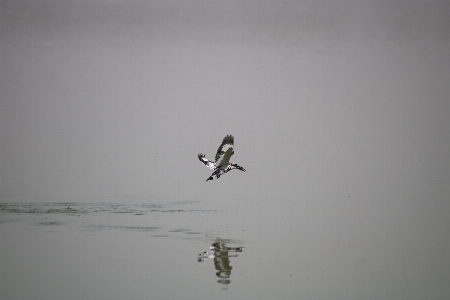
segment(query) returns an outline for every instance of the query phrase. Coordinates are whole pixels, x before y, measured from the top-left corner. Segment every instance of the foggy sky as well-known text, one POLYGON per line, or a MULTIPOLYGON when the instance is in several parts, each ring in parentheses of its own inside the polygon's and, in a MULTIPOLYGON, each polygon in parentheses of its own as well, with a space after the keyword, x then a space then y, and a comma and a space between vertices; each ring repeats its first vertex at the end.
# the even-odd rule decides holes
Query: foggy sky
POLYGON ((367 201, 384 197, 395 198, 398 188, 409 196, 432 193, 449 194, 449 162, 448 154, 450 121, 449 86, 450 60, 449 5, 443 1, 137 1, 1 1, 1 64, 0 193, 2 200, 24 202, 99 201, 122 198, 203 200, 231 186, 230 192, 251 199, 278 197, 346 197, 350 194, 358 195, 367 201), (230 173, 206 186, 204 181, 211 174, 197 161, 196 154, 201 151, 211 159, 225 134, 235 135, 235 154, 231 160, 247 168, 247 173, 230 173))

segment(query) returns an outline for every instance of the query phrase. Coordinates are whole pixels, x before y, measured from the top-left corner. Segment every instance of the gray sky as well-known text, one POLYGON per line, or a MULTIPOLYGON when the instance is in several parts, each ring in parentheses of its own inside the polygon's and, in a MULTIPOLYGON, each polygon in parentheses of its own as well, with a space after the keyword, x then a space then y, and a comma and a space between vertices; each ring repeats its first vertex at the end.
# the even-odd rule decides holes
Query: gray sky
POLYGON ((434 198, 448 210, 444 195, 449 195, 450 65, 449 5, 447 1, 128 1, 15 1, 1 1, 0 114, 0 196, 2 201, 34 202, 101 201, 133 197, 146 201, 152 197, 158 201, 187 200, 205 200, 228 189, 229 195, 253 200, 276 197, 316 199, 357 197, 368 203, 404 197, 434 198), (211 159, 225 134, 235 135, 235 154, 231 160, 247 168, 247 173, 231 172, 217 181, 204 183, 210 172, 196 159, 197 152, 203 152, 211 159))

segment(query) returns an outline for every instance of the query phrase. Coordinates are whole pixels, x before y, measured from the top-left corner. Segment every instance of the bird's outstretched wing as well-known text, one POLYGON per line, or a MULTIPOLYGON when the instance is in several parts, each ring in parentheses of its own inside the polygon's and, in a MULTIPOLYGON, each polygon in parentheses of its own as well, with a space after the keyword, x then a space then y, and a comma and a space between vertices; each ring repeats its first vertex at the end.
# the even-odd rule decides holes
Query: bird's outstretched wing
POLYGON ((198 156, 199 160, 209 168, 212 169, 216 168, 215 167, 214 163, 205 158, 205 155, 201 153, 199 153, 198 156))
POLYGON ((234 154, 234 137, 231 135, 227 135, 223 140, 217 151, 215 158, 215 163, 216 167, 226 167, 229 163, 229 161, 230 157, 234 154))

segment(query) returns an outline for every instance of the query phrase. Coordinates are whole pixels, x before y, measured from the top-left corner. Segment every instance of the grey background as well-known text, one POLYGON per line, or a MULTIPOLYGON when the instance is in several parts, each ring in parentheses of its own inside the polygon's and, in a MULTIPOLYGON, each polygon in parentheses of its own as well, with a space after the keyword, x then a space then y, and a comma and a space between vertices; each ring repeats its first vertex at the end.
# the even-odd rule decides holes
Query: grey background
POLYGON ((447 1, 71 1, 16 1, 1 1, 0 14, 0 198, 0 202, 146 202, 201 201, 203 207, 228 208, 252 212, 248 217, 230 218, 228 222, 252 228, 263 226, 271 233, 266 240, 299 248, 297 241, 319 238, 320 249, 335 247, 327 242, 349 239, 364 241, 363 252, 373 273, 400 280, 399 289, 389 283, 384 296, 428 297, 440 300, 449 296, 450 200, 450 6, 447 1), (226 134, 235 135, 235 153, 231 160, 247 169, 246 173, 233 171, 214 181, 204 183, 211 172, 198 161, 196 154, 203 151, 210 160, 226 134))
POLYGON ((448 155, 450 121, 449 80, 449 4, 440 1, 334 2, 186 1, 105 1, 1 1, 1 195, 11 201, 97 201, 100 197, 151 196, 163 198, 206 199, 205 188, 213 189, 219 185, 236 186, 244 199, 292 195, 311 201, 320 194, 335 198, 359 195, 370 201, 400 194, 407 197, 434 190, 448 190, 450 164, 448 155), (196 154, 203 151, 211 159, 225 134, 235 134, 236 154, 232 159, 248 169, 248 173, 229 176, 221 182, 203 185, 208 172, 197 161, 196 154))

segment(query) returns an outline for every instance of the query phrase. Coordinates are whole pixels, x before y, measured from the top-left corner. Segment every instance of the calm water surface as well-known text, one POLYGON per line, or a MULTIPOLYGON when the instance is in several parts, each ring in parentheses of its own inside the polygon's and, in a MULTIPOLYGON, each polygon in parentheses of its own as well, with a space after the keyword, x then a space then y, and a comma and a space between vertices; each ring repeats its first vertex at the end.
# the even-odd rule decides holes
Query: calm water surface
POLYGON ((3 242, 1 244, 2 294, 8 299, 184 299, 227 290, 243 276, 240 261, 246 256, 243 235, 233 226, 221 229, 216 224, 225 216, 225 212, 212 209, 199 209, 195 202, 161 204, 144 204, 128 205, 108 203, 96 204, 83 203, 35 204, 1 204, 0 227, 3 242))
MULTIPOLYGON (((389 218, 375 220, 368 216, 355 227, 354 220, 336 222, 336 211, 299 209, 293 212, 291 203, 286 200, 282 205, 266 204, 230 207, 210 208, 206 203, 192 201, 161 204, 73 203, 43 204, 0 204, 1 258, 1 299, 228 299, 381 299, 396 298, 415 293, 420 296, 433 295, 433 289, 445 289, 446 267, 435 263, 425 252, 404 257, 400 251, 403 244, 396 242, 396 236, 389 233, 389 218)), ((437 257, 446 257, 446 245, 429 245, 437 257)), ((406 242, 408 247, 421 247, 417 242, 406 242)))

